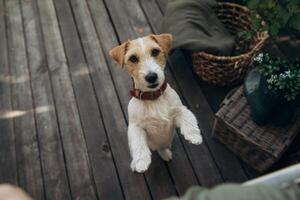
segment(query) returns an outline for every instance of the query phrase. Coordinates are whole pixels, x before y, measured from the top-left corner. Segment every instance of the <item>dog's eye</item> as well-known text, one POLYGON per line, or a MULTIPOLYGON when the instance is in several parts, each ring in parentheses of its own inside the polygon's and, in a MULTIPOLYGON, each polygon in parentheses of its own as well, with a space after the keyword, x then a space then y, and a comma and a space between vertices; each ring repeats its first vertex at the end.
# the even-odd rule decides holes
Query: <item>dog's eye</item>
POLYGON ((129 61, 133 63, 137 63, 138 61, 138 60, 137 56, 133 55, 131 57, 130 55, 129 61))
POLYGON ((157 57, 159 55, 160 51, 159 49, 152 49, 151 54, 153 57, 157 57))

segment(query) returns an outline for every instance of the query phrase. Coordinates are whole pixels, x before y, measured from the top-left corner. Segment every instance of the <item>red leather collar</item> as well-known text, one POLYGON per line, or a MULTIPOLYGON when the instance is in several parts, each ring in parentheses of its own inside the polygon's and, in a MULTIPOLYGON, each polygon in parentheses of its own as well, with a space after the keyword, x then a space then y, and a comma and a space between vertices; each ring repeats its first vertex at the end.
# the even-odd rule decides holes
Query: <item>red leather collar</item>
POLYGON ((135 88, 134 80, 133 83, 133 88, 130 92, 131 96, 132 96, 140 100, 155 100, 159 98, 163 93, 167 87, 167 83, 166 80, 165 80, 161 87, 158 90, 154 91, 144 92, 135 88))

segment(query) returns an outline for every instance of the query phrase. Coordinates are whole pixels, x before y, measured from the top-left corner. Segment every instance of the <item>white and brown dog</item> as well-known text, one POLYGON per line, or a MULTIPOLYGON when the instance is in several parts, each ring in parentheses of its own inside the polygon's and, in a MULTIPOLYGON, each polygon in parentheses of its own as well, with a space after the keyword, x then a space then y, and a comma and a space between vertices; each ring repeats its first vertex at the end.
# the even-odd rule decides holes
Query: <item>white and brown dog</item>
POLYGON ((163 160, 168 161, 172 160, 172 153, 170 149, 174 133, 174 128, 179 127, 185 139, 194 144, 198 144, 202 143, 202 137, 199 130, 196 119, 192 112, 185 107, 177 94, 165 81, 164 70, 167 60, 168 53, 171 46, 172 39, 172 35, 168 34, 163 34, 159 35, 151 35, 126 42, 112 49, 109 53, 111 57, 127 70, 134 82, 131 94, 133 97, 130 101, 128 107, 129 122, 128 129, 128 136, 129 148, 132 156, 131 169, 138 172, 143 172, 147 170, 151 162, 151 150, 156 150, 163 160))

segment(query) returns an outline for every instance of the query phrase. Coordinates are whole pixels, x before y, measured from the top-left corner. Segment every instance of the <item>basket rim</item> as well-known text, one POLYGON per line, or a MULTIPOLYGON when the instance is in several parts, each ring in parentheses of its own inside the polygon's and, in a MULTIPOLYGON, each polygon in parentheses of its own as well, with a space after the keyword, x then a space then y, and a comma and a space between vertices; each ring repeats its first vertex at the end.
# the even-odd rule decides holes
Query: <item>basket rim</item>
POLYGON ((236 7, 240 8, 240 9, 245 11, 246 12, 250 12, 250 9, 247 7, 239 4, 228 2, 219 2, 218 1, 217 6, 224 5, 231 6, 232 7, 236 7))
MULTIPOLYGON (((254 47, 243 53, 235 56, 220 56, 209 53, 202 51, 193 51, 192 54, 194 56, 208 57, 211 61, 228 61, 228 60, 232 61, 236 61, 240 60, 244 58, 249 58, 253 57, 251 56, 261 44, 262 45, 269 37, 268 31, 263 31, 261 32, 256 32, 258 40, 259 40, 255 45, 254 47)), ((247 12, 250 12, 250 9, 248 7, 240 5, 235 3, 225 2, 219 2, 216 4, 221 5, 227 5, 233 7, 238 7, 243 10, 247 12)))
POLYGON ((240 60, 241 58, 245 58, 249 57, 250 58, 252 54, 256 51, 256 49, 266 41, 269 37, 269 35, 267 31, 263 32, 260 32, 260 35, 261 33, 263 37, 257 42, 253 48, 249 49, 250 50, 246 52, 236 56, 219 56, 202 51, 198 52, 194 51, 192 54, 194 55, 192 56, 202 56, 209 57, 210 60, 217 61, 221 61, 232 60, 232 61, 236 60, 240 60))

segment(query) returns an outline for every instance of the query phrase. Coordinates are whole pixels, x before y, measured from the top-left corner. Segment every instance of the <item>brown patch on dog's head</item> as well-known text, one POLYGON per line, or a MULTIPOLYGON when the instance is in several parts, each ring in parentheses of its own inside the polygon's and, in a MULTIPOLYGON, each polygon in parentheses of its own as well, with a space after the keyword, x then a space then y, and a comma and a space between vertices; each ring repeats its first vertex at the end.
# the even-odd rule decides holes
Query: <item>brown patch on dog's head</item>
POLYGON ((123 67, 124 65, 124 58, 128 48, 129 42, 128 40, 127 42, 125 42, 120 45, 115 47, 109 51, 109 55, 119 64, 123 67))
POLYGON ((153 40, 162 48, 165 55, 166 56, 167 56, 171 47, 172 41, 173 40, 173 36, 170 34, 161 34, 159 35, 150 35, 149 37, 153 40))
POLYGON ((139 79, 139 75, 140 69, 144 60, 145 55, 141 49, 140 45, 138 44, 137 40, 133 40, 128 43, 128 48, 125 54, 124 59, 124 64, 126 67, 126 69, 131 76, 137 79, 139 79))

